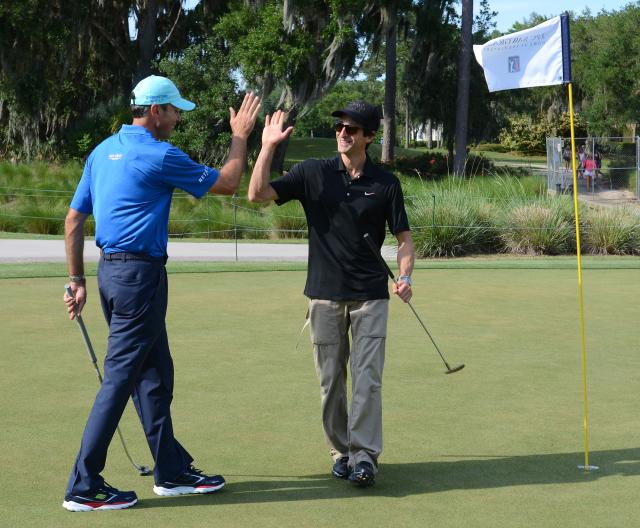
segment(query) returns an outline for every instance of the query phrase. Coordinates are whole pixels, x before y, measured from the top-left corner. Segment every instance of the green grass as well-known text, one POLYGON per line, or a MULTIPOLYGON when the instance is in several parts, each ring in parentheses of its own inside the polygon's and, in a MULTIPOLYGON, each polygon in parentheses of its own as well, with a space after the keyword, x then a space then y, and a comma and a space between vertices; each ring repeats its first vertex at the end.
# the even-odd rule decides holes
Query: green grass
MULTIPOLYGON (((576 256, 541 256, 533 259, 528 256, 506 255, 483 255, 470 257, 454 258, 421 259, 416 261, 414 269, 419 270, 441 269, 448 270, 482 269, 491 270, 577 270, 576 256)), ((171 274, 194 273, 240 273, 286 271, 305 271, 307 266, 305 262, 261 262, 241 261, 237 262, 219 261, 168 261, 167 268, 171 274)), ((0 279, 58 278, 61 285, 68 277, 66 263, 58 263, 12 263, 0 264, 0 279)), ((626 270, 640 269, 640 258, 633 256, 582 256, 582 269, 589 270, 615 269, 626 270)), ((86 276, 96 276, 96 262, 86 262, 85 270, 86 276)), ((391 262, 392 269, 396 269, 396 264, 391 262)))
POLYGON ((512 162, 525 165, 528 164, 542 164, 546 165, 547 160, 545 155, 535 155, 529 156, 517 153, 504 153, 488 151, 479 151, 472 148, 470 150, 470 154, 481 155, 495 162, 512 162))
MULTIPOLYGON (((65 319, 60 278, 2 280, 3 303, 0 308, 2 349, 0 396, 3 402, 3 432, 0 436, 0 459, 4 483, 0 512, 2 526, 128 527, 132 526, 319 527, 345 526, 534 527, 632 526, 640 514, 636 491, 640 482, 640 450, 637 446, 637 323, 635 314, 638 292, 637 269, 592 269, 584 272, 590 423, 590 462, 602 468, 596 473, 581 475, 576 466, 584 462, 581 362, 575 269, 526 269, 542 260, 510 259, 524 269, 420 269, 415 274, 415 305, 451 363, 465 362, 468 367, 454 376, 443 376, 443 367, 411 312, 396 299, 391 302, 384 384, 385 448, 376 487, 360 491, 327 476, 330 464, 320 425, 319 392, 307 336, 297 352, 294 348, 307 305, 303 297, 304 271, 249 273, 186 273, 170 275, 169 335, 176 366, 174 413, 176 434, 195 457, 198 467, 223 473, 230 483, 220 495, 163 499, 152 494, 152 480, 138 476, 127 463, 117 439, 113 443, 104 475, 112 484, 137 491, 141 503, 129 511, 71 515, 59 506, 97 383, 76 324, 65 319)), ((94 277, 90 279, 85 321, 97 351, 104 350, 107 331, 100 312, 94 277)), ((134 413, 128 407, 121 425, 132 455, 140 464, 152 462, 134 413)), ((594 260, 594 262, 634 262, 639 259, 594 260)), ((568 257, 543 261, 571 263, 568 257)))

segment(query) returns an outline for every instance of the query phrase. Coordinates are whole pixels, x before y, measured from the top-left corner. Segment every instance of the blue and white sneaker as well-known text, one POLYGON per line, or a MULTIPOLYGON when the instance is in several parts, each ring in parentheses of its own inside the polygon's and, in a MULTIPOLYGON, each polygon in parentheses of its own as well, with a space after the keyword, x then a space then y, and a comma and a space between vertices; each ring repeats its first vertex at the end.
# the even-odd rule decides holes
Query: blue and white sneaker
POLYGON ((137 503, 137 494, 133 491, 121 491, 105 483, 104 485, 95 492, 79 495, 67 494, 64 499, 62 506, 67 510, 76 512, 83 511, 106 510, 116 510, 128 508, 137 503))
POLYGON ((223 488, 225 484, 225 480, 221 475, 209 476, 204 474, 199 470, 192 466, 190 468, 174 479, 157 484, 153 488, 154 493, 163 496, 173 496, 187 494, 203 494, 215 492, 223 488))

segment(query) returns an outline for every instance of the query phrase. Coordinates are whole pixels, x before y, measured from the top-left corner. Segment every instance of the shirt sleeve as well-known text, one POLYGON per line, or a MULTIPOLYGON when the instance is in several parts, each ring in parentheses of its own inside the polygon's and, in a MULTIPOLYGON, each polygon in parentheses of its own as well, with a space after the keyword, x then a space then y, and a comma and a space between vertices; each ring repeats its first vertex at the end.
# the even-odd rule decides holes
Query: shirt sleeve
POLYGON ((285 175, 271 182, 271 185, 279 196, 275 203, 278 205, 282 205, 291 200, 297 199, 302 201, 305 196, 304 167, 304 163, 298 163, 285 175))
POLYGON ((162 177, 164 182, 168 185, 181 189, 197 198, 202 197, 217 180, 219 174, 217 170, 207 166, 199 164, 194 161, 185 153, 176 147, 171 146, 165 154, 162 167, 162 177))
POLYGON ((387 221, 391 233, 395 235, 402 232, 410 230, 407 214, 405 208, 402 189, 398 180, 390 189, 390 197, 387 209, 387 221))
POLYGON ((85 214, 92 214, 93 210, 92 204, 91 185, 91 155, 85 164, 82 176, 72 199, 70 206, 73 209, 85 214))

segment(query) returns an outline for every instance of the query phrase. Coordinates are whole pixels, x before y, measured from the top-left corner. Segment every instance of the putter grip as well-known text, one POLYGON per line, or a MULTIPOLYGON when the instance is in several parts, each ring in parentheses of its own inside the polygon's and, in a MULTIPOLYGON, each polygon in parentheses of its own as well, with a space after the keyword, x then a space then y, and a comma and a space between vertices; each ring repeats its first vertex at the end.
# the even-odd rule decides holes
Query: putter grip
POLYGON ((377 258, 380 263, 387 272, 390 278, 395 282, 395 277, 392 271, 386 262, 383 258, 379 250, 373 241, 369 233, 365 233, 364 238, 372 252, 377 258))
MULTIPOLYGON (((74 298, 74 295, 69 284, 68 283, 64 285, 64 287, 67 293, 70 297, 74 298)), ((80 322, 81 315, 76 312, 76 319, 80 322)))

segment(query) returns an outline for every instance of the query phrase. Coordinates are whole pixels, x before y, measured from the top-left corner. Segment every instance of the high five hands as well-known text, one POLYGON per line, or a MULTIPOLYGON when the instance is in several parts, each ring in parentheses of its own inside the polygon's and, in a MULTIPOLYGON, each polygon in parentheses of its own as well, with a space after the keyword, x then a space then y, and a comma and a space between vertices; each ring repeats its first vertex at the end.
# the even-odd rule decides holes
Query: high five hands
POLYGON ((283 128, 285 120, 285 114, 282 110, 278 110, 272 115, 265 115, 265 124, 262 135, 262 144, 265 148, 269 146, 274 147, 289 137, 295 127, 290 126, 283 131, 283 128))
POLYGON ((247 139, 254 127, 260 108, 260 98, 252 92, 248 92, 245 96, 241 105, 237 113, 233 108, 229 107, 230 115, 230 124, 233 134, 244 139, 247 139))

